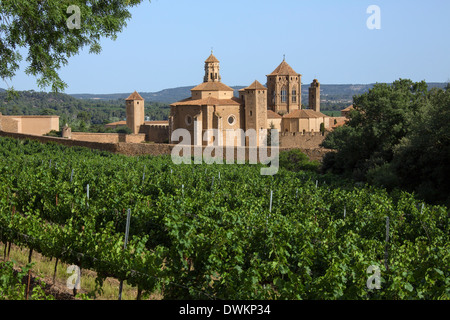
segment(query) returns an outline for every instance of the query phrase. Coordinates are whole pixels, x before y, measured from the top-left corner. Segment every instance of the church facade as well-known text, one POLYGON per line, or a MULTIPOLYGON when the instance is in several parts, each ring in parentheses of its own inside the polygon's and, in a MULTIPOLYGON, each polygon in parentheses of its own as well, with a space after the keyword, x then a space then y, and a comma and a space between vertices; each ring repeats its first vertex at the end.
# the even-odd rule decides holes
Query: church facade
POLYGON ((303 110, 309 112, 302 112, 301 85, 301 75, 294 71, 285 60, 271 73, 267 77, 267 87, 255 80, 251 85, 240 90, 236 97, 232 88, 221 82, 219 60, 211 53, 205 62, 203 82, 191 90, 191 97, 185 99, 172 104, 169 119, 169 138, 176 129, 184 129, 189 131, 191 138, 190 145, 208 145, 259 146, 264 144, 267 136, 267 129, 274 128, 284 132, 320 132, 321 122, 326 129, 328 123, 324 114, 320 113, 320 85, 316 79, 311 85, 309 102, 311 110, 303 110), (256 134, 256 141, 250 139, 248 132, 256 134))

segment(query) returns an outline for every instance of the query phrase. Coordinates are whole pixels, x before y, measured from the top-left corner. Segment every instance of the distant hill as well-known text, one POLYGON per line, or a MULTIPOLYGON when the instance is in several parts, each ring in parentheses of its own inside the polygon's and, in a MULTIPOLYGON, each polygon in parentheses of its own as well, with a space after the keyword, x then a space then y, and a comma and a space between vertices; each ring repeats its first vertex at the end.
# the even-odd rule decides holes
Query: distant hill
MULTIPOLYGON (((145 100, 170 104, 181 100, 191 96, 190 90, 196 86, 186 86, 182 87, 170 88, 155 92, 138 92, 145 100)), ((354 94, 360 94, 369 90, 374 85, 347 85, 321 85, 321 92, 323 96, 337 95, 351 99, 354 94)), ((102 100, 109 100, 126 99, 131 93, 97 94, 69 94, 73 97, 79 99, 102 100)), ((307 100, 308 96, 308 85, 302 85, 302 94, 307 100)), ((238 96, 238 91, 246 86, 234 86, 232 87, 235 91, 235 96, 238 96)))
MULTIPOLYGON (((359 95, 365 93, 375 85, 373 84, 321 84, 321 109, 325 110, 336 111, 343 109, 352 103, 354 95, 359 95)), ((157 92, 139 92, 142 97, 146 100, 146 103, 152 103, 167 105, 191 96, 191 90, 195 85, 164 89, 157 92)), ((115 105, 129 96, 131 92, 125 93, 97 94, 69 94, 68 96, 81 100, 86 100, 92 102, 98 101, 100 103, 104 103, 108 101, 114 101, 115 105)), ((308 92, 309 84, 302 84, 302 104, 308 105, 308 92)), ((448 83, 428 83, 429 88, 445 88, 448 83)), ((235 91, 235 96, 238 96, 238 91, 246 86, 232 86, 235 91)), ((0 88, 0 93, 6 91, 0 88)))
MULTIPOLYGON (((190 90, 196 86, 187 86, 183 87, 171 88, 166 89, 156 92, 138 92, 145 100, 155 102, 170 104, 181 100, 191 96, 190 90)), ((108 100, 125 99, 132 93, 130 92, 128 93, 102 94, 71 94, 71 96, 80 99, 89 99, 108 100)), ((237 95, 237 91, 245 87, 241 86, 232 87, 235 91, 235 95, 237 95)))
MULTIPOLYGON (((354 95, 359 95, 366 92, 374 86, 374 84, 321 84, 321 97, 323 102, 347 104, 352 102, 354 95)), ((195 86, 188 86, 165 89, 157 92, 139 92, 144 99, 148 101, 170 104, 191 96, 190 90, 195 86)), ((126 99, 132 92, 127 93, 101 94, 71 94, 71 96, 79 99, 108 100, 126 99)), ((307 103, 308 99, 308 84, 302 84, 302 99, 303 103, 307 103)), ((428 83, 429 87, 430 88, 436 87, 441 88, 446 88, 446 83, 428 83)), ((246 86, 234 86, 232 87, 235 91, 235 95, 238 96, 238 91, 246 86)))
MULTIPOLYGON (((126 117, 125 101, 121 99, 102 100, 100 99, 79 99, 67 94, 59 93, 36 92, 32 90, 26 91, 16 91, 17 95, 11 97, 3 90, 0 94, 0 112, 4 115, 56 115, 60 116, 60 124, 79 125, 83 122, 87 125, 92 124, 100 124, 113 122, 121 120, 126 117)), ((152 120, 167 120, 170 109, 167 104, 158 103, 147 100, 145 103, 145 108, 146 115, 152 120)))

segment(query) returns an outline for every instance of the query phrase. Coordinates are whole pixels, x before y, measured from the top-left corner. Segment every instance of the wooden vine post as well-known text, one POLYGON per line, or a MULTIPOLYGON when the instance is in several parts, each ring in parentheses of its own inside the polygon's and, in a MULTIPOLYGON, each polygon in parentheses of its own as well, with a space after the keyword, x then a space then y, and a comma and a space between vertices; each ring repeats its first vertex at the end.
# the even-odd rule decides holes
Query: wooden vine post
MULTIPOLYGON (((124 245, 124 249, 126 249, 128 240, 129 230, 131 213, 131 209, 128 209, 127 216, 126 227, 124 245)), ((123 280, 120 281, 119 292, 119 300, 122 300, 123 281, 123 280)))
MULTIPOLYGON (((7 261, 9 261, 10 257, 11 246, 11 242, 10 240, 8 244, 7 257, 7 261)), ((15 214, 16 209, 14 205, 12 208, 12 213, 11 220, 12 220, 15 214)))
POLYGON ((57 271, 58 260, 60 259, 56 258, 54 269, 53 280, 53 284, 55 284, 56 275, 57 271))
POLYGON ((386 219, 386 231, 385 248, 385 257, 384 261, 386 270, 389 271, 388 258, 388 251, 389 233, 389 216, 387 216, 386 219))
MULTIPOLYGON (((31 267, 28 271, 28 277, 26 291, 26 300, 28 300, 30 288, 31 276, 31 267)), ((30 249, 28 259, 28 263, 30 264, 32 260, 32 257, 33 249, 30 249)))

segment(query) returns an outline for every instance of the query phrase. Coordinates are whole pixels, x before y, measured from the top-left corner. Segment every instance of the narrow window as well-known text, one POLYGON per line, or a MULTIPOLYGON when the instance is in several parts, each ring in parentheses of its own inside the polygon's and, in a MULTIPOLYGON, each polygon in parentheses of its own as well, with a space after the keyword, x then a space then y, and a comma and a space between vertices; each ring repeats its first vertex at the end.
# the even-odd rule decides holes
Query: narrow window
POLYGON ((281 91, 281 101, 282 103, 286 103, 287 101, 287 92, 286 87, 283 87, 281 91))
POLYGON ((192 124, 192 120, 193 120, 191 115, 186 115, 185 120, 186 125, 190 126, 192 124))

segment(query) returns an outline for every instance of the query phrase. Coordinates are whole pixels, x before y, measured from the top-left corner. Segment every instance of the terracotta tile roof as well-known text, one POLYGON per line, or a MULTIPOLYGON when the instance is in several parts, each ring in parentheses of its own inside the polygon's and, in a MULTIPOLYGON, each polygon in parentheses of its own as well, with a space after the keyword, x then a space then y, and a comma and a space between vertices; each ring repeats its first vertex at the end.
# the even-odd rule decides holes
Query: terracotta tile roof
POLYGON ((105 125, 107 126, 119 126, 126 125, 126 121, 117 121, 119 122, 109 123, 105 125))
POLYGON ((147 125, 169 125, 169 121, 168 120, 164 121, 158 121, 154 120, 156 121, 145 121, 144 124, 147 125))
POLYGON ((192 99, 192 97, 185 99, 178 102, 171 104, 171 106, 193 106, 214 105, 241 105, 242 101, 239 99, 234 97, 230 99, 218 99, 213 97, 209 97, 202 99, 192 99))
POLYGON ((299 74, 293 70, 291 66, 288 63, 283 60, 283 62, 268 76, 278 75, 282 75, 286 76, 287 75, 298 76, 299 74))
POLYGON ((206 63, 211 62, 219 62, 219 61, 211 52, 211 54, 205 61, 206 63))
POLYGON ((135 92, 131 94, 126 100, 126 101, 133 100, 145 100, 139 95, 140 94, 136 92, 138 91, 133 91, 135 92))
POLYGON ((267 110, 267 118, 270 119, 281 119, 282 117, 282 116, 272 110, 267 110))
POLYGON ((283 118, 287 118, 289 119, 296 118, 318 118, 327 117, 325 114, 311 110, 312 109, 304 109, 300 110, 295 110, 283 116, 283 118))
POLYGON ((204 82, 190 90, 193 91, 234 91, 232 88, 226 85, 221 82, 204 82))
POLYGON ((329 127, 333 128, 333 129, 344 125, 348 120, 347 118, 343 117, 330 117, 329 126, 329 127), (336 122, 336 123, 333 122, 337 121, 336 122))
POLYGON ((350 105, 350 106, 342 110, 340 110, 346 112, 354 109, 353 105, 350 105))
MULTIPOLYGON (((168 125, 168 121, 145 121, 144 124, 147 125, 168 125)), ((126 121, 117 121, 119 122, 115 122, 106 124, 106 126, 124 126, 126 125, 126 121)))
POLYGON ((261 84, 261 83, 256 80, 251 84, 251 85, 244 89, 247 90, 267 90, 267 88, 261 84))

